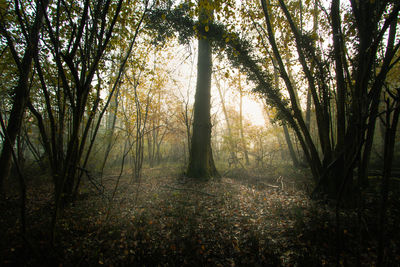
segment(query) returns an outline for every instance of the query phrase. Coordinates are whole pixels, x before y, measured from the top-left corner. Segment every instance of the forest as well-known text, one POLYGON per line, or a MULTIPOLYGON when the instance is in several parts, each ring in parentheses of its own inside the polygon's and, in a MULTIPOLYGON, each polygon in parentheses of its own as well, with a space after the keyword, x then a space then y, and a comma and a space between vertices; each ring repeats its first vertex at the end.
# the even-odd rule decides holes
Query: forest
POLYGON ((0 0, 0 266, 392 266, 400 266, 400 136, 398 129, 400 110, 400 0, 46 0, 0 0))

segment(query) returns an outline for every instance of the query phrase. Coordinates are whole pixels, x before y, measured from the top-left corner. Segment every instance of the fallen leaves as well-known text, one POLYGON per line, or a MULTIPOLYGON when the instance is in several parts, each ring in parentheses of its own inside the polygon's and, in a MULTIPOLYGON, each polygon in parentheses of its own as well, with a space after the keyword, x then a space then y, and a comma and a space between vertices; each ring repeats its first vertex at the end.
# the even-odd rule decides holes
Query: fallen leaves
MULTIPOLYGON (((58 262, 65 266, 76 265, 105 265, 109 266, 132 265, 156 266, 160 265, 198 265, 231 266, 256 265, 291 266, 295 264, 308 266, 331 265, 335 260, 332 250, 336 236, 334 221, 334 212, 326 206, 314 204, 302 192, 293 190, 286 191, 270 186, 261 188, 243 179, 229 178, 203 183, 188 180, 184 185, 177 183, 175 177, 155 177, 147 175, 140 184, 122 179, 114 202, 110 203, 98 195, 90 194, 83 200, 68 208, 59 223, 59 252, 54 254, 58 262)), ((351 245, 355 236, 355 231, 351 224, 354 216, 341 213, 344 219, 340 232, 349 244, 346 253, 341 258, 347 258, 353 253, 351 245)), ((47 198, 47 202, 38 199, 29 203, 31 218, 51 201, 51 196, 42 191, 40 195, 47 198)), ((369 248, 361 251, 361 262, 368 262, 374 253, 375 244, 371 242, 364 245, 369 248)), ((7 249, 8 253, 18 255, 23 250, 14 244, 7 249)), ((37 241, 42 248, 49 244, 43 234, 37 241)), ((45 224, 33 225, 38 229, 45 229, 45 224)), ((112 191, 112 181, 106 187, 112 191)), ((9 234, 18 232, 11 229, 9 234)), ((274 181, 265 181, 269 184, 274 181)))

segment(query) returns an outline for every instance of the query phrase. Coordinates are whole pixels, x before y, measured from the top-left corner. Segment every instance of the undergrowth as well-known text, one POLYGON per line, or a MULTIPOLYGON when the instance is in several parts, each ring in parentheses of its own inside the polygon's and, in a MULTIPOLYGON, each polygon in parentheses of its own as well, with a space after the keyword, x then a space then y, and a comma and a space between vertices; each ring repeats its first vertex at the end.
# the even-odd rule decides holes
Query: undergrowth
MULTIPOLYGON (((79 199, 67 208, 58 223, 55 245, 48 240, 52 207, 52 187, 48 184, 28 183, 28 235, 23 239, 19 234, 18 199, 17 195, 1 201, 0 212, 6 215, 1 217, 0 264, 6 266, 99 266, 246 266, 350 266, 359 265, 372 266, 376 260, 377 236, 376 214, 378 207, 373 195, 369 196, 362 211, 340 210, 340 224, 336 220, 334 208, 308 200, 306 177, 297 170, 282 175, 275 169, 261 171, 237 169, 226 171, 223 178, 205 182, 179 178, 179 171, 166 168, 147 169, 140 181, 133 181, 129 175, 122 177, 115 197, 110 199, 118 176, 112 175, 103 178, 105 192, 100 192, 86 180, 79 199)), ((387 263, 394 267, 399 260, 398 236, 395 219, 400 217, 393 201, 388 226, 388 232, 392 238, 387 251, 387 263)))

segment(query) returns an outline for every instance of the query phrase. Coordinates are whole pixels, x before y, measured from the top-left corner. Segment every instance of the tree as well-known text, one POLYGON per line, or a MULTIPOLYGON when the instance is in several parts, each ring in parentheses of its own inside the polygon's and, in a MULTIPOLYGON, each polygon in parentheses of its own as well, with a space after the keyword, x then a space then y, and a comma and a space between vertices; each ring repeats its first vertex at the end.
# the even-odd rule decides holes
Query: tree
MULTIPOLYGON (((29 97, 30 88, 29 85, 29 77, 31 73, 33 59, 38 50, 39 34, 43 24, 43 18, 49 4, 48 0, 36 1, 36 7, 34 11, 34 22, 30 25, 22 19, 22 12, 27 12, 21 8, 19 0, 14 3, 14 14, 18 19, 15 26, 22 32, 25 39, 23 56, 19 55, 18 51, 16 47, 17 43, 14 36, 11 33, 11 23, 5 19, 6 13, 1 15, 0 26, 1 35, 7 40, 7 46, 13 56, 14 62, 17 67, 19 75, 17 84, 13 92, 13 102, 7 126, 7 137, 4 141, 0 157, 0 185, 0 193, 3 193, 4 180, 8 177, 10 172, 12 151, 18 134, 19 134, 24 114, 29 97)), ((8 17, 13 16, 7 13, 8 17)))
MULTIPOLYGON (((282 126, 284 132, 285 140, 287 144, 292 161, 294 167, 298 167, 299 165, 299 163, 293 147, 293 145, 289 132, 287 125, 284 122, 282 126)), ((274 77, 274 83, 277 89, 278 87, 279 89, 279 77, 278 68, 275 67, 276 63, 276 60, 273 60, 274 66, 274 71, 273 69, 274 77)), ((309 130, 309 125, 308 128, 309 130)))
MULTIPOLYGON (((207 179, 214 176, 219 176, 215 166, 212 153, 211 142, 211 123, 210 110, 212 63, 212 55, 210 41, 204 36, 199 35, 198 44, 198 59, 197 78, 193 120, 193 134, 191 140, 191 145, 188 169, 186 175, 190 177, 207 179)), ((199 7, 200 11, 199 16, 199 27, 204 28, 207 33, 213 14, 211 1, 207 0, 199 0, 199 7)))
POLYGON ((207 179, 212 176, 218 176, 213 159, 211 145, 210 96, 212 65, 212 47, 224 47, 230 38, 235 39, 235 36, 228 34, 225 30, 220 27, 215 28, 213 17, 214 11, 218 12, 217 17, 221 18, 220 12, 225 13, 222 19, 228 20, 236 14, 229 9, 234 4, 230 1, 208 0, 201 0, 195 9, 192 1, 186 1, 175 8, 159 9, 153 10, 148 17, 148 27, 157 31, 156 41, 166 42, 167 38, 174 37, 178 34, 178 38, 181 43, 187 43, 189 39, 195 36, 198 38, 198 68, 193 123, 193 135, 191 139, 190 159, 186 174, 192 177, 202 177, 207 179), (199 14, 199 21, 193 21, 194 14, 199 14), (217 35, 218 39, 214 36, 216 28, 218 30, 217 35))
POLYGON ((44 149, 48 158, 54 184, 54 191, 55 207, 52 223, 54 239, 56 222, 65 204, 74 200, 91 153, 102 118, 119 83, 127 58, 131 52, 143 20, 144 14, 147 10, 147 2, 138 11, 136 27, 128 34, 132 37, 127 54, 118 71, 118 76, 110 93, 103 106, 100 94, 106 79, 102 72, 106 67, 106 55, 110 55, 115 25, 124 19, 119 16, 123 5, 123 1, 92 1, 88 0, 80 4, 70 1, 58 1, 52 4, 48 12, 44 13, 45 30, 42 37, 43 48, 34 55, 37 78, 35 82, 41 93, 31 95, 28 105, 29 109, 36 119, 44 149))
POLYGON ((239 72, 238 79, 238 86, 240 97, 240 101, 239 105, 240 111, 240 128, 241 144, 243 149, 246 165, 250 165, 246 141, 244 136, 243 119, 243 90, 241 84, 241 79, 240 74, 239 72))
POLYGON ((223 113, 224 113, 225 120, 228 134, 227 138, 228 140, 229 148, 228 146, 230 156, 229 157, 228 161, 231 160, 236 164, 238 160, 236 155, 237 149, 236 150, 237 145, 236 142, 234 142, 233 138, 232 129, 229 116, 228 115, 227 108, 225 102, 225 91, 223 95, 222 90, 220 84, 218 80, 215 76, 215 74, 214 73, 214 78, 216 85, 220 98, 223 113))
MULTIPOLYGON (((322 33, 310 34, 302 30, 302 25, 293 10, 299 2, 278 0, 272 3, 263 0, 258 4, 250 0, 247 6, 252 8, 242 16, 255 26, 258 33, 256 46, 224 25, 217 23, 210 24, 205 30, 199 29, 212 42, 214 47, 224 50, 228 59, 235 67, 239 67, 255 85, 254 91, 259 92, 265 98, 268 105, 276 108, 279 112, 279 119, 284 121, 293 129, 302 148, 316 185, 314 197, 326 195, 330 198, 338 200, 345 196, 351 197, 354 189, 354 173, 361 163, 368 162, 369 149, 364 140, 365 135, 367 145, 373 138, 379 97, 386 76, 393 64, 390 64, 400 44, 395 37, 400 3, 389 1, 351 1, 351 6, 340 7, 340 1, 336 0, 332 1, 329 12, 320 4, 321 13, 326 14, 325 23, 320 25, 322 33), (310 92, 315 111, 315 135, 307 123, 294 81, 290 76, 290 66, 286 66, 288 51, 295 51, 299 69, 298 73, 310 92), (286 88, 285 93, 273 85, 271 72, 265 59, 272 56, 276 61, 276 67, 286 88), (282 30, 286 35, 286 43, 279 44, 276 37, 282 37, 282 33, 273 28, 273 24, 282 25, 282 30), (381 67, 377 73, 373 72, 377 62, 381 67), (333 45, 322 43, 325 39, 332 41, 333 45), (319 40, 318 46, 312 39, 319 40), (342 27, 342 16, 344 22, 346 27, 342 27)), ((190 17, 184 17, 185 13, 178 9, 171 12, 171 16, 164 16, 168 22, 168 30, 165 23, 159 27, 161 33, 169 35, 172 30, 180 32, 180 40, 192 35, 191 27, 197 27, 190 17)), ((358 175, 358 180, 364 179, 362 175, 358 175)), ((312 4, 311 13, 316 9, 312 4)))
MULTIPOLYGON (((267 36, 272 52, 277 61, 278 68, 289 95, 290 110, 283 106, 279 108, 284 118, 294 130, 301 144, 316 181, 318 185, 315 192, 326 194, 331 198, 338 199, 352 192, 354 169, 360 164, 368 162, 367 156, 370 152, 364 141, 364 135, 372 139, 376 115, 375 110, 384 81, 394 55, 400 44, 395 42, 396 31, 390 26, 397 23, 400 4, 389 1, 372 2, 372 1, 351 2, 351 7, 347 10, 340 10, 340 1, 335 0, 331 2, 329 17, 331 24, 326 26, 333 32, 331 37, 333 42, 332 53, 332 58, 322 59, 320 48, 315 46, 312 41, 313 37, 302 33, 287 5, 283 0, 278 0, 277 8, 263 0, 261 2, 265 21, 267 36), (290 78, 289 72, 282 60, 282 52, 276 43, 276 35, 272 26, 272 9, 279 13, 278 6, 282 13, 290 31, 301 67, 311 93, 316 112, 316 119, 319 145, 321 149, 322 157, 319 156, 317 143, 313 139, 307 127, 300 107, 298 103, 293 83, 290 78), (345 22, 350 31, 344 35, 341 16, 346 13, 345 22), (374 62, 380 61, 382 66, 377 75, 373 74, 374 62), (334 76, 330 78, 327 66, 330 62, 334 64, 334 76), (377 51, 382 48, 387 39, 385 55, 380 58, 377 51), (336 96, 334 110, 331 106, 332 95, 336 96), (351 55, 345 47, 352 47, 351 55), (335 95, 329 88, 330 83, 334 89, 335 95), (315 66, 315 71, 311 71, 311 66, 315 66), (388 39, 383 38, 388 32, 388 39), (350 42, 356 43, 353 47, 350 42)), ((267 97, 273 97, 270 93, 266 92, 267 97)), ((360 174, 358 179, 365 179, 360 174)), ((282 99, 275 99, 281 103, 282 99)))
POLYGON ((30 103, 29 108, 37 119, 42 139, 49 159, 55 185, 55 197, 58 207, 62 202, 71 200, 74 189, 77 185, 79 173, 78 167, 83 167, 80 162, 84 154, 89 132, 100 102, 100 91, 102 87, 102 79, 98 70, 102 62, 103 56, 108 47, 122 4, 122 0, 112 5, 108 3, 85 1, 83 6, 76 7, 74 3, 56 2, 50 12, 45 14, 46 32, 47 30, 46 41, 54 61, 44 65, 46 55, 35 55, 35 61, 41 87, 45 100, 46 117, 40 111, 34 103, 30 103), (68 121, 66 115, 71 114, 70 126, 71 131, 69 136, 64 136, 64 130, 68 121), (59 103, 55 106, 52 102, 51 88, 55 88, 59 103), (60 29, 60 22, 71 20, 75 14, 79 18, 76 23, 69 24, 65 23, 60 29), (56 71, 45 71, 52 63, 56 71), (45 117, 49 119, 50 128, 46 127, 45 117), (95 77, 97 82, 95 87, 91 84, 95 77), (77 14, 65 12, 72 9, 77 14), (69 45, 65 45, 65 40, 71 40, 69 45), (90 13, 91 8, 97 12, 90 13), (58 80, 58 84, 54 84, 54 80, 58 80), (50 77, 51 73, 56 77, 50 77), (76 27, 76 31, 71 29, 76 27))

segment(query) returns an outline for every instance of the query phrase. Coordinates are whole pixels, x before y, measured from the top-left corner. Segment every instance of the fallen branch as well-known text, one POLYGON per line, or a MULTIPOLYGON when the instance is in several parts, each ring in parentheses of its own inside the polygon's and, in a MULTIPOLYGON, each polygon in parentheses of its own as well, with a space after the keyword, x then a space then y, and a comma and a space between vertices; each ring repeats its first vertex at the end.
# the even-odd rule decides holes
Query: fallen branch
POLYGON ((265 189, 267 187, 278 189, 280 189, 280 186, 276 185, 273 185, 262 182, 258 182, 256 185, 256 187, 259 187, 261 189, 265 189))
POLYGON ((206 192, 200 191, 194 189, 188 188, 179 188, 173 187, 166 185, 163 186, 163 187, 173 190, 185 191, 189 191, 197 193, 206 195, 214 197, 217 197, 217 195, 211 194, 206 192))
POLYGON ((281 189, 284 190, 284 188, 283 177, 281 176, 279 176, 276 181, 277 183, 280 182, 281 184, 281 189))

